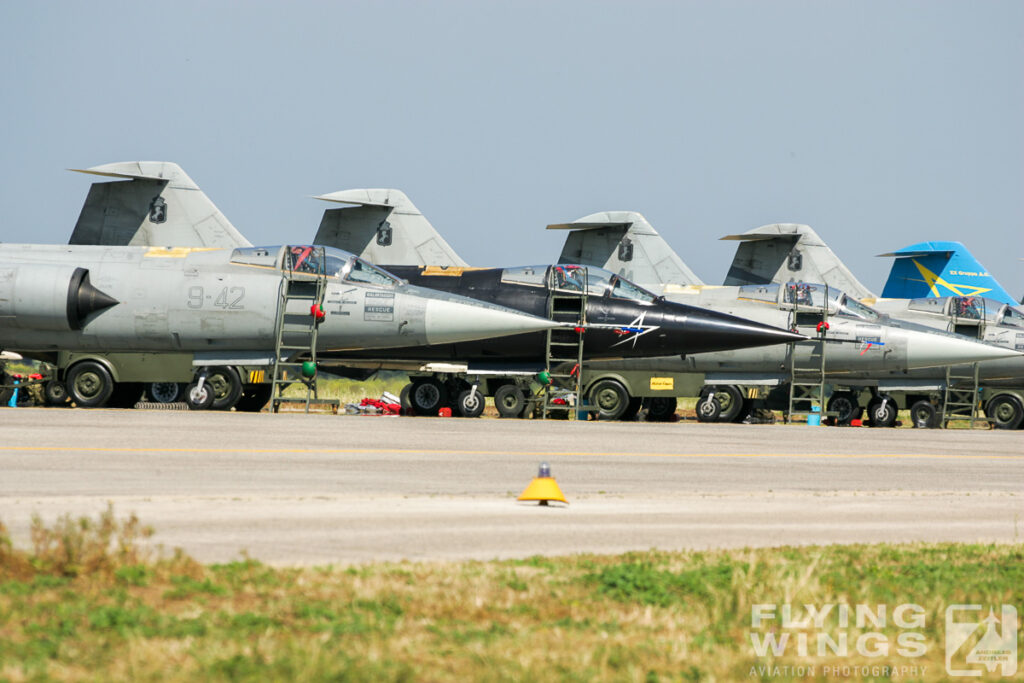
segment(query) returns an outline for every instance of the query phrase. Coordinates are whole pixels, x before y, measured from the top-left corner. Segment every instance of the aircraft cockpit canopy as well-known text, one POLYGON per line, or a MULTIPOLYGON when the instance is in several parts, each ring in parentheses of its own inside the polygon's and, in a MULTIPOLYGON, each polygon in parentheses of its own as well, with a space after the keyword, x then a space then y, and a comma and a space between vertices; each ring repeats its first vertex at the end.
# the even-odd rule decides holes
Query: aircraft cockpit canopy
POLYGON ((1001 317, 998 321, 999 324, 1013 327, 1024 328, 1024 312, 1019 308, 1015 308, 1011 306, 1007 305, 1002 313, 1001 317))
POLYGON ((323 247, 308 245, 290 245, 283 247, 248 247, 235 249, 232 254, 231 262, 241 264, 274 268, 282 268, 293 272, 312 276, 323 275, 329 278, 336 278, 355 283, 386 287, 393 287, 401 283, 401 279, 346 251, 332 247, 323 247))
POLYGON ((501 282, 540 287, 549 286, 554 289, 565 292, 583 292, 585 285, 587 295, 593 297, 607 297, 623 299, 649 304, 658 299, 655 295, 619 275, 598 267, 569 264, 560 264, 552 266, 528 266, 513 268, 507 268, 502 271, 501 282))
POLYGON ((911 300, 908 305, 908 310, 951 316, 963 321, 975 320, 979 322, 983 319, 989 322, 998 323, 1005 315, 1002 310, 1006 305, 999 301, 979 296, 949 296, 945 297, 937 297, 919 298, 911 300))
POLYGON ((736 298, 774 304, 798 309, 812 309, 820 311, 825 307, 827 294, 828 314, 855 318, 870 321, 878 321, 882 315, 836 288, 827 288, 822 284, 798 282, 790 282, 782 285, 776 283, 740 286, 736 298))

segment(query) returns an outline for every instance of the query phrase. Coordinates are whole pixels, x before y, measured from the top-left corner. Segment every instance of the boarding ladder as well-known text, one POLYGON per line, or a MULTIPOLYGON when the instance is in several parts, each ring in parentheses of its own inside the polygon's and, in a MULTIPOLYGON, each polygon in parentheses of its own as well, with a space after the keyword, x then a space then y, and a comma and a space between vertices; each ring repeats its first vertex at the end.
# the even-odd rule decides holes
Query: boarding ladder
MULTIPOLYGON (((957 420, 970 422, 972 428, 976 422, 989 422, 986 418, 979 414, 980 384, 978 363, 946 367, 946 373, 941 421, 943 428, 947 427, 949 422, 957 420)), ((951 298, 951 316, 949 331, 958 334, 984 340, 986 315, 984 297, 975 297, 961 296, 951 298)))
POLYGON ((788 409, 784 418, 787 423, 792 422, 794 416, 807 416, 818 413, 823 421, 825 417, 826 340, 828 320, 828 285, 812 285, 804 283, 785 283, 783 287, 784 303, 790 305, 789 325, 791 330, 811 326, 815 333, 809 340, 788 343, 788 356, 790 371, 788 409), (816 305, 811 298, 812 288, 824 287, 822 305, 816 305), (801 350, 809 350, 809 355, 805 358, 801 350))
POLYGON ((325 249, 321 247, 300 246, 287 248, 284 258, 277 311, 271 407, 276 414, 284 403, 304 404, 304 411, 308 413, 312 403, 330 406, 335 413, 340 402, 336 399, 320 399, 317 392, 317 377, 305 377, 302 371, 304 360, 316 365, 319 320, 316 311, 322 311, 327 285, 325 249), (285 389, 298 380, 305 386, 304 396, 283 396, 285 389))
POLYGON ((581 384, 584 343, 584 331, 586 323, 587 287, 587 268, 578 266, 553 266, 549 274, 548 316, 553 321, 567 323, 564 327, 548 330, 546 334, 545 367, 552 381, 542 389, 542 418, 546 419, 553 410, 568 410, 569 419, 575 419, 581 406, 581 384), (565 400, 568 405, 553 403, 556 398, 565 400))

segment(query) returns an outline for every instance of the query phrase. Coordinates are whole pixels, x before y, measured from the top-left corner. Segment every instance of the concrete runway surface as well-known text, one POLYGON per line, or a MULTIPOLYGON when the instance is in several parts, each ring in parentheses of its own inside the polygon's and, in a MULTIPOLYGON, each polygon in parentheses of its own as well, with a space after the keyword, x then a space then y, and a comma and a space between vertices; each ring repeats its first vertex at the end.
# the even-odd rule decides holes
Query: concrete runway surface
POLYGON ((26 544, 32 512, 50 520, 63 513, 96 515, 111 500, 120 516, 133 512, 157 530, 155 540, 169 548, 179 546, 204 562, 237 559, 241 552, 274 564, 340 564, 385 559, 482 559, 585 552, 889 541, 1024 541, 1024 442, 1019 431, 887 430, 769 425, 666 424, 360 417, 323 415, 23 408, 3 410, 0 452, 0 517, 11 529, 16 543, 26 544), (571 505, 545 508, 514 502, 545 459, 571 505))

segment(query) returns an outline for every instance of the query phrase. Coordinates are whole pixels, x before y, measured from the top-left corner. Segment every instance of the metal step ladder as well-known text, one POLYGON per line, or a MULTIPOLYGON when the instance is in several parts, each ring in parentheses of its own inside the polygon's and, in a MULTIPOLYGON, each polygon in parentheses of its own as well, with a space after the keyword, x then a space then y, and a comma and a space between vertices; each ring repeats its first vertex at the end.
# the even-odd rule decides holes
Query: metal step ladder
POLYGON ((988 422, 987 418, 979 415, 980 384, 979 379, 979 363, 974 363, 967 366, 947 366, 944 396, 942 408, 942 428, 947 428, 949 422, 957 420, 969 421, 972 428, 976 422, 988 422))
POLYGON ((568 419, 575 419, 581 406, 581 384, 584 342, 584 333, 578 330, 586 326, 587 283, 587 268, 575 266, 554 266, 550 272, 548 307, 548 317, 554 321, 568 323, 574 326, 548 330, 546 334, 545 365, 552 382, 542 389, 542 418, 546 419, 553 410, 568 410, 568 419), (565 400, 569 405, 554 403, 556 397, 565 400))
POLYGON ((282 404, 304 404, 304 412, 308 413, 311 404, 326 405, 336 412, 340 401, 336 399, 319 399, 316 373, 311 377, 303 376, 303 362, 312 362, 315 369, 317 360, 318 317, 313 310, 322 310, 327 283, 325 251, 323 247, 293 247, 285 254, 279 293, 271 405, 273 413, 278 413, 282 404), (285 388, 300 381, 305 387, 304 396, 283 396, 285 388))
POLYGON ((826 339, 828 319, 828 287, 801 283, 786 283, 784 296, 790 297, 785 302, 792 305, 789 322, 791 330, 813 324, 816 336, 808 340, 788 343, 788 358, 790 366, 789 395, 788 407, 785 417, 786 424, 792 422, 794 416, 809 416, 815 413, 825 420, 826 378, 826 339), (823 298, 819 306, 809 295, 804 299, 800 287, 823 287, 823 298), (799 349, 810 349, 810 356, 804 360, 798 352, 799 349))
MULTIPOLYGON (((947 366, 941 421, 943 428, 947 427, 949 422, 957 420, 969 421, 973 429, 975 422, 989 422, 986 418, 979 415, 980 384, 978 362, 969 365, 947 366)), ((986 315, 984 298, 977 296, 951 297, 951 302, 949 331, 983 340, 985 336, 986 315)))

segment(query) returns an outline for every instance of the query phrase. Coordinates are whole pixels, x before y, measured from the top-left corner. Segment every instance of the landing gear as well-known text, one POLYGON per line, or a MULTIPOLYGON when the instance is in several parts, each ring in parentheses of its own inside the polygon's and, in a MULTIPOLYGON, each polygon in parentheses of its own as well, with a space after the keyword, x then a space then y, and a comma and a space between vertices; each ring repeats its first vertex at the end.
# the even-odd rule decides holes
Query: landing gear
POLYGON ((897 420, 898 410, 896 403, 891 397, 883 394, 872 398, 868 405, 867 410, 870 427, 887 428, 895 426, 897 420))
POLYGON ((215 398, 213 389, 201 374, 199 380, 188 385, 185 396, 188 406, 190 410, 207 410, 212 406, 215 398))
POLYGON ((107 403, 114 390, 114 383, 110 373, 105 366, 95 361, 83 361, 73 366, 67 374, 66 383, 71 400, 80 407, 90 408, 101 407, 107 403))
POLYGON ((619 419, 622 421, 632 421, 636 419, 636 417, 643 406, 644 402, 642 398, 632 397, 629 400, 627 407, 619 419))
POLYGON ((998 429, 1019 429, 1024 423, 1024 409, 1018 399, 1009 395, 999 395, 990 400, 985 407, 985 415, 993 420, 993 428, 998 429))
POLYGON ((915 428, 933 429, 938 427, 940 419, 936 406, 928 400, 923 399, 918 401, 911 405, 909 410, 911 422, 915 428))
POLYGON ((696 416, 699 422, 704 422, 709 423, 719 421, 722 412, 722 408, 715 396, 711 391, 702 395, 698 400, 696 407, 696 416))
POLYGON ((741 420, 743 416, 743 411, 744 399, 738 387, 730 385, 723 386, 714 386, 706 388, 705 391, 712 394, 720 407, 720 413, 716 421, 721 422, 735 422, 741 420))
POLYGON ((456 408, 458 412, 462 417, 473 418, 478 417, 483 413, 485 405, 485 399, 483 394, 476 388, 470 388, 460 392, 456 400, 456 408))
POLYGON ((678 404, 676 397, 659 397, 647 399, 645 402, 647 409, 647 422, 667 422, 672 420, 675 415, 678 404))
POLYGON ((517 418, 522 417, 526 407, 526 402, 525 397, 521 389, 515 385, 511 384, 506 384, 499 387, 495 392, 494 399, 494 403, 500 418, 517 418))
POLYGON ((851 392, 836 392, 829 400, 826 407, 827 412, 836 414, 835 416, 836 424, 840 426, 849 426, 854 419, 859 419, 861 415, 862 411, 855 394, 851 392))
POLYGON ((432 376, 413 380, 408 396, 410 405, 416 415, 436 416, 440 408, 447 404, 447 392, 442 382, 432 376))

